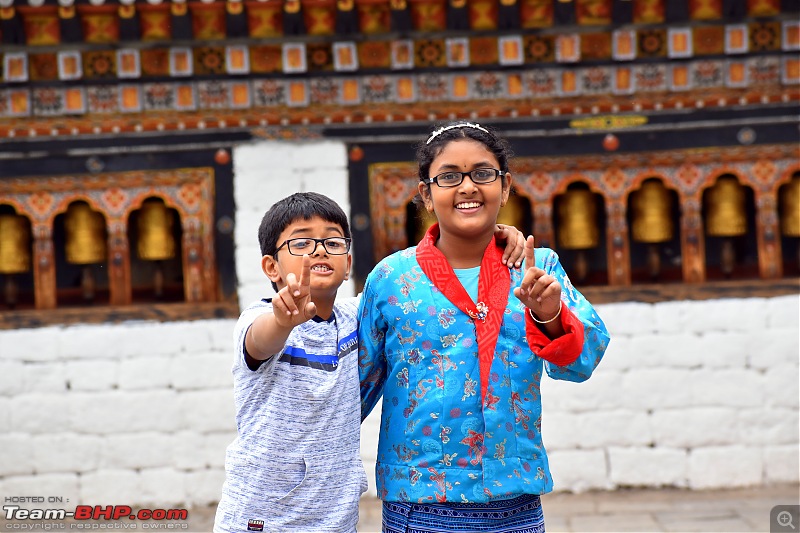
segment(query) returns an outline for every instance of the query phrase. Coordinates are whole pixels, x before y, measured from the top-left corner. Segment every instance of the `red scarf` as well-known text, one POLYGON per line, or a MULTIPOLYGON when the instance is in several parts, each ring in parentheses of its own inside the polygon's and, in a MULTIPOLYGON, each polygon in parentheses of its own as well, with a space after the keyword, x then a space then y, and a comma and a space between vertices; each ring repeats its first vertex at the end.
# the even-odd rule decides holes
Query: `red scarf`
POLYGON ((472 317, 476 328, 480 371, 481 393, 483 400, 488 387, 489 375, 496 344, 507 303, 510 286, 510 273, 508 267, 501 262, 502 252, 497 246, 493 237, 486 249, 481 262, 478 289, 478 301, 489 308, 484 320, 479 317, 483 307, 475 304, 464 289, 446 258, 435 244, 439 236, 439 225, 433 223, 416 249, 416 258, 423 271, 448 300, 463 312, 472 317))

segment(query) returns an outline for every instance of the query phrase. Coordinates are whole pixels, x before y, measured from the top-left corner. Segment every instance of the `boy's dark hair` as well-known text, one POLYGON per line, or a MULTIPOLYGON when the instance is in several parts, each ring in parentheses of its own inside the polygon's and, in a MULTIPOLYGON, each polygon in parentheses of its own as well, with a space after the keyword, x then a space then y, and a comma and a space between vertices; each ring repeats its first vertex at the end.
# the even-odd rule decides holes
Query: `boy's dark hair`
MULTIPOLYGON (((321 194, 312 192, 295 193, 280 200, 270 207, 263 217, 258 230, 258 236, 262 256, 268 255, 273 256, 280 244, 277 240, 281 233, 293 222, 299 219, 308 220, 315 216, 319 217, 324 220, 341 226, 345 238, 351 238, 351 234, 347 216, 340 206, 330 198, 321 194)), ((272 285, 274 290, 278 290, 277 286, 273 281, 272 285)))
POLYGON ((489 128, 473 123, 458 121, 444 124, 439 128, 435 129, 428 138, 417 146, 416 157, 419 167, 419 177, 420 181, 428 179, 431 165, 433 161, 450 141, 461 139, 472 139, 485 145, 496 157, 502 171, 508 171, 508 161, 513 154, 507 141, 499 137, 489 128))

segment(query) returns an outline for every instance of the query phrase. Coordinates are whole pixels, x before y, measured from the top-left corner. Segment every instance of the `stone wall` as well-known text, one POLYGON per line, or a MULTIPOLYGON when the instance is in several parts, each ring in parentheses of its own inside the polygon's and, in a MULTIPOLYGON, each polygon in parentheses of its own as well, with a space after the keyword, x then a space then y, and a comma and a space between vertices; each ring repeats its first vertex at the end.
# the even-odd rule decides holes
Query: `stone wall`
POLYGON ((210 503, 218 499, 223 478, 224 450, 235 432, 230 366, 233 319, 179 323, 134 323, 112 326, 95 325, 0 331, 0 428, 0 496, 57 496, 87 504, 161 505, 181 502, 210 503))
MULTIPOLYGON (((650 304, 626 303, 597 306, 614 339, 603 362, 589 382, 575 384, 543 379, 543 433, 558 490, 610 489, 623 486, 717 488, 798 482, 798 341, 800 298, 796 295, 766 299, 756 298, 650 304)), ((235 433, 231 377, 232 335, 234 319, 170 323, 134 322, 116 325, 88 325, 0 331, 0 496, 58 496, 72 503, 155 506, 215 504, 224 478, 224 452, 235 433)), ((315 190, 333 197, 349 212, 345 146, 331 142, 297 144, 273 142, 243 146, 234 151, 237 213, 236 256, 242 306, 273 291, 261 271, 256 229, 265 210, 278 199, 297 190, 315 190)), ((373 490, 377 411, 363 425, 362 453, 373 490)), ((352 284, 345 285, 340 294, 352 296, 352 284)))

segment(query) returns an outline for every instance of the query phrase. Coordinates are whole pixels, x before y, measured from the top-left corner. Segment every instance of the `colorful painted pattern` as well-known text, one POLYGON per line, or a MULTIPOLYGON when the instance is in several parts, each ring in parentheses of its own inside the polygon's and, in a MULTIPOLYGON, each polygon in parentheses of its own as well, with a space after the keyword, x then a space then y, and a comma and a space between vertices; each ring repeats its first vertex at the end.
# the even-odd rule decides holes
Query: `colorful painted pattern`
POLYGON ((403 95, 403 103, 461 101, 465 99, 489 101, 499 99, 542 99, 671 91, 682 92, 694 89, 723 89, 748 86, 770 86, 774 87, 800 85, 797 66, 776 56, 760 56, 737 60, 699 60, 675 65, 653 64, 588 67, 567 70, 556 68, 529 69, 518 72, 481 72, 398 74, 367 76, 353 78, 333 77, 304 79, 311 87, 309 94, 300 100, 292 99, 290 90, 298 80, 280 78, 252 80, 223 80, 147 83, 139 84, 131 80, 128 86, 141 88, 126 95, 130 100, 121 99, 120 86, 111 85, 29 88, 0 87, 0 117, 25 115, 52 116, 75 114, 76 110, 68 104, 77 98, 87 102, 86 114, 105 114, 143 108, 147 110, 220 109, 263 107, 335 105, 358 105, 362 101, 349 96, 353 90, 371 103, 389 104, 397 100, 396 95, 403 95), (197 97, 197 104, 177 97, 187 86, 197 97), (232 93, 245 91, 248 97, 235 106, 232 93), (16 98, 15 106, 8 100, 16 98))
POLYGON ((378 39, 356 44, 350 41, 310 42, 290 42, 279 44, 164 46, 145 49, 125 48, 118 51, 70 49, 66 46, 56 54, 20 51, 6 52, 2 81, 9 83, 23 82, 34 78, 38 80, 67 79, 84 79, 145 78, 157 76, 182 76, 192 72, 201 75, 216 75, 279 72, 287 73, 336 71, 345 72, 356 70, 362 72, 393 67, 390 51, 400 42, 410 43, 413 66, 418 69, 460 66, 505 65, 518 56, 531 64, 569 63, 581 60, 629 60, 635 58, 681 58, 750 52, 775 52, 796 50, 798 29, 795 21, 765 21, 711 26, 637 28, 628 31, 534 35, 471 36, 447 39, 425 37, 404 41, 378 39), (72 57, 70 64, 59 70, 56 66, 61 57, 72 57))

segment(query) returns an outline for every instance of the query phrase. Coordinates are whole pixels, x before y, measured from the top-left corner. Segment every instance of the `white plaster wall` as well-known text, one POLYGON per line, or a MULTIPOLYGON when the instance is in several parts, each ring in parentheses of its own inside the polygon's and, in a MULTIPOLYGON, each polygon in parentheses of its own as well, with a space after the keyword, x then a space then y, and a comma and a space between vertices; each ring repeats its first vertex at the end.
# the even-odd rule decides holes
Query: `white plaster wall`
POLYGON ((0 331, 0 486, 0 496, 57 496, 76 504, 169 505, 183 503, 207 504, 217 501, 223 479, 224 450, 235 431, 230 369, 233 320, 211 320, 175 323, 135 322, 117 325, 91 325, 0 331))
MULTIPOLYGON (((623 486, 723 488, 798 481, 798 381, 800 297, 796 296, 650 304, 626 303, 597 306, 614 339, 603 362, 588 382, 577 384, 543 380, 543 434, 557 490, 610 489, 623 486)), ((224 452, 235 433, 231 376, 233 319, 170 323, 133 322, 116 325, 88 325, 0 331, 0 496, 61 496, 71 503, 175 506, 215 504, 224 478, 224 452)), ((334 142, 285 143, 265 142, 235 149, 236 257, 242 306, 273 291, 261 271, 256 229, 265 210, 281 197, 300 190, 315 190, 333 197, 349 213, 345 146, 334 142)), ((362 452, 373 494, 377 411, 365 422, 362 432, 362 452)), ((354 287, 347 283, 340 294, 350 296, 354 287)))
POLYGON ((590 380, 582 384, 545 380, 542 385, 544 442, 548 448, 557 487, 576 491, 627 486, 672 486, 696 489, 740 487, 782 482, 798 482, 798 444, 798 382, 800 298, 796 295, 767 299, 756 298, 650 304, 630 303, 597 306, 613 337, 606 356, 590 380))
MULTIPOLYGON (((346 214, 350 213, 349 191, 346 147, 342 143, 324 141, 303 144, 284 142, 265 142, 242 146, 234 150, 234 195, 236 207, 236 227, 235 232, 237 272, 239 283, 239 301, 242 306, 274 293, 260 266, 261 255, 258 240, 258 228, 265 211, 279 200, 295 192, 313 191, 323 194, 337 201, 346 214)), ((339 291, 340 296, 354 296, 354 284, 348 280, 339 291)))

